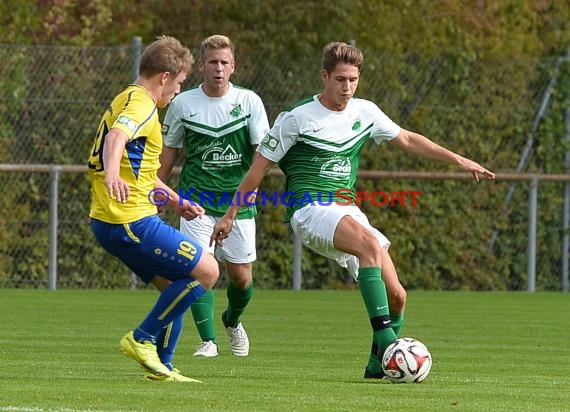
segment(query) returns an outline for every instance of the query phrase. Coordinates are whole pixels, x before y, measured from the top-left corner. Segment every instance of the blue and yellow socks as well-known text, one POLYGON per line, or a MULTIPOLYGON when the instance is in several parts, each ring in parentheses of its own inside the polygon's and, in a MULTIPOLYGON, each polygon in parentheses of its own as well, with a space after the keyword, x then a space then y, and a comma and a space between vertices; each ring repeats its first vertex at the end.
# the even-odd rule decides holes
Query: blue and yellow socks
POLYGON ((167 327, 163 328, 156 341, 157 351, 160 359, 171 371, 173 368, 172 359, 182 330, 184 313, 173 320, 167 327))
POLYGON ((140 325, 134 332, 134 339, 139 342, 149 341, 156 345, 156 338, 168 324, 178 317, 184 314, 188 309, 199 297, 203 295, 206 291, 196 280, 188 278, 173 281, 167 288, 163 290, 151 311, 140 325))

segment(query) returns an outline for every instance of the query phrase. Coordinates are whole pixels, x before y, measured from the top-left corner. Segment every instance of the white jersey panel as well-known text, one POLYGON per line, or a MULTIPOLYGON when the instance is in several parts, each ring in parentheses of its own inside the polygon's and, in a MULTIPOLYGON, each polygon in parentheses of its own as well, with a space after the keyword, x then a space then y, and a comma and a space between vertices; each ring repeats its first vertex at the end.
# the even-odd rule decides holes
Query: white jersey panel
POLYGON ((334 152, 341 152, 350 149, 359 142, 361 137, 367 134, 378 144, 384 140, 390 140, 396 137, 400 131, 400 127, 381 111, 377 105, 370 101, 356 98, 352 98, 344 111, 332 111, 323 106, 315 95, 304 104, 300 104, 289 111, 280 113, 271 129, 258 150, 262 155, 272 161, 277 162, 283 158, 290 148, 299 141, 304 142, 319 149, 334 152))
MULTIPOLYGON (((173 148, 184 149, 185 162, 180 175, 179 186, 188 195, 191 200, 199 204, 212 216, 222 216, 228 205, 226 200, 232 198, 239 184, 251 165, 254 153, 254 146, 258 145, 269 129, 268 119, 261 99, 253 91, 238 87, 230 83, 228 91, 224 96, 217 98, 206 96, 201 85, 175 96, 164 118, 163 137, 164 145, 173 148)), ((254 206, 240 209, 239 218, 253 217, 256 211, 254 206)))

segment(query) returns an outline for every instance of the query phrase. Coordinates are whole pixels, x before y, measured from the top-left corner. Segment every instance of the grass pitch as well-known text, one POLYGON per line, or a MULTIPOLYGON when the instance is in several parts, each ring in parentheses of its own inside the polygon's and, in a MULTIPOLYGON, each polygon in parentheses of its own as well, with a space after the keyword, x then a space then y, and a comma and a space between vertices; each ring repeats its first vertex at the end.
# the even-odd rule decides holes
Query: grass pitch
MULTIPOLYGON (((509 293, 409 292, 403 335, 418 338, 430 348, 434 362, 430 375, 424 383, 396 385, 384 381, 369 381, 362 378, 370 344, 371 332, 358 291, 256 291, 251 305, 243 319, 250 338, 251 349, 249 358, 237 358, 230 355, 227 337, 219 321, 217 327, 220 356, 214 359, 194 359, 191 355, 199 339, 192 321, 188 315, 174 363, 187 375, 203 380, 204 384, 143 383, 141 369, 118 351, 118 340, 129 330, 138 324, 157 296, 155 291, 59 290, 5 290, 0 290, 0 411, 85 410, 132 411, 447 411, 570 411, 570 295, 561 293, 509 293)), ((216 296, 217 319, 225 306, 225 291, 219 290, 216 296)))

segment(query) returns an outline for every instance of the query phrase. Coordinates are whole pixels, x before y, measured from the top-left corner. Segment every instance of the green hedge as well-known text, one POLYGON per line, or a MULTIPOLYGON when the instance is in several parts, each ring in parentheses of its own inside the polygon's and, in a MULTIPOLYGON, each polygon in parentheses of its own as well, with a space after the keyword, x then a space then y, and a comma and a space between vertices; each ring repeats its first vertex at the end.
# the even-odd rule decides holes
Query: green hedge
MULTIPOLYGON (((117 11, 103 2, 89 3, 65 1, 51 6, 27 0, 15 1, 10 14, 0 13, 0 42, 74 45, 78 47, 24 47, 0 45, 2 64, 0 82, 0 163, 85 164, 100 115, 112 97, 132 80, 132 47, 87 47, 100 44, 127 44, 137 34, 146 42, 163 32, 178 36, 195 49, 204 36, 220 32, 230 35, 236 44, 237 70, 232 81, 256 91, 263 98, 271 123, 282 108, 320 90, 320 63, 322 46, 332 40, 355 40, 366 55, 358 96, 375 100, 389 116, 406 128, 422 132, 439 143, 480 162, 496 172, 516 170, 549 82, 556 78, 545 116, 541 118, 530 154, 522 171, 563 174, 566 151, 564 113, 570 105, 570 63, 564 62, 556 73, 555 65, 570 43, 567 2, 506 1, 495 5, 479 3, 458 7, 456 2, 421 1, 334 3, 292 2, 195 1, 164 8, 155 2, 123 2, 117 11), (125 30, 116 32, 117 20, 125 30)), ((359 180, 358 188, 372 190, 422 190, 418 206, 378 208, 368 203, 363 206, 371 221, 392 240, 391 254, 404 284, 411 289, 525 290, 526 286, 527 185, 518 183, 508 204, 504 202, 512 184, 505 182, 359 180)), ((3 173, 0 177, 5 192, 0 201, 0 286, 45 287, 47 281, 48 175, 3 173)), ((89 193, 86 175, 65 175, 60 176, 59 274, 61 287, 128 287, 128 271, 95 243, 88 222, 89 193)), ((255 267, 256 285, 265 288, 291 288, 293 250, 291 229, 282 222, 282 207, 263 207, 258 218, 258 261, 255 267)), ((545 290, 558 290, 561 261, 561 183, 544 183, 540 185, 539 207, 537 288, 545 290)), ((361 170, 456 171, 447 166, 411 157, 387 145, 367 145, 362 155, 361 170)), ((345 270, 305 249, 303 264, 303 286, 309 288, 353 288, 345 270)), ((283 180, 272 176, 264 181, 263 190, 282 190, 283 180)), ((185 85, 189 86, 201 80, 195 71, 185 85)))

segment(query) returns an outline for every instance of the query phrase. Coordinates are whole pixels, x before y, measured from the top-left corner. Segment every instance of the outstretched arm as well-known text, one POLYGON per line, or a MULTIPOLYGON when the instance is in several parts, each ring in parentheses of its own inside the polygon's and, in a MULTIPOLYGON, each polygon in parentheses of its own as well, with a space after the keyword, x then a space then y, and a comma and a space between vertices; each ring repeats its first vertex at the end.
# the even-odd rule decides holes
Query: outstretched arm
POLYGON ((453 164, 467 171, 471 172, 476 180, 479 181, 479 175, 488 179, 494 179, 496 175, 479 164, 471 160, 440 146, 419 133, 412 132, 408 130, 402 129, 397 137, 390 141, 394 145, 414 154, 431 159, 443 161, 453 164))
POLYGON ((224 215, 216 224, 213 231, 210 242, 211 246, 215 241, 219 246, 232 230, 233 222, 240 208, 241 203, 238 198, 240 194, 254 191, 258 188, 268 170, 272 167, 274 163, 259 153, 257 153, 249 170, 242 180, 232 201, 232 205, 227 209, 224 215))

